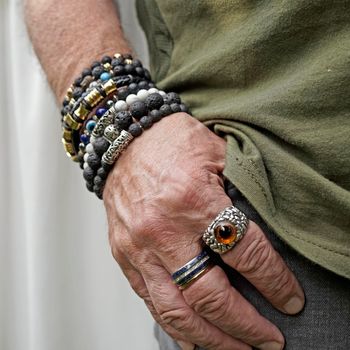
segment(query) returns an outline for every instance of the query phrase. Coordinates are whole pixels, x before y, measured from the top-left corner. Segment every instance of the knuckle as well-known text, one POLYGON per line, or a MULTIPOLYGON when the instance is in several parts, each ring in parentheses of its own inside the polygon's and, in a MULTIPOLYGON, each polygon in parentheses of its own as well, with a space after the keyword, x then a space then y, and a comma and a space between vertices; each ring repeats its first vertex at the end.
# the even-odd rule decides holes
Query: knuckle
POLYGON ((147 305, 151 304, 151 299, 149 295, 148 291, 142 279, 136 278, 134 279, 129 279, 129 283, 131 287, 138 296, 142 299, 143 299, 146 304, 147 305))
POLYGON ((192 323, 193 325, 192 318, 190 313, 189 311, 183 308, 170 308, 163 310, 159 311, 159 316, 162 322, 167 325, 176 329, 179 331, 187 331, 192 328, 192 323))
POLYGON ((229 289, 214 290, 206 293, 204 295, 200 295, 192 301, 191 305, 196 312, 209 318, 213 320, 219 320, 224 318, 226 314, 227 306, 230 299, 229 293, 229 289))
POLYGON ((110 245, 111 253, 114 259, 118 262, 122 259, 122 253, 118 246, 112 243, 110 243, 110 245))
POLYGON ((254 235, 253 233, 250 241, 235 260, 236 264, 235 268, 242 273, 248 274, 253 274, 260 271, 266 267, 271 263, 271 258, 272 248, 267 240, 263 234, 257 231, 254 235))
POLYGON ((153 210, 148 210, 142 215, 135 219, 130 228, 130 234, 131 238, 135 245, 139 245, 144 246, 148 244, 156 241, 163 236, 159 234, 163 229, 164 225, 162 224, 162 220, 155 214, 153 210))
POLYGON ((214 197, 212 181, 212 175, 208 170, 201 168, 190 166, 183 166, 185 167, 176 169, 176 173, 167 173, 162 175, 167 178, 166 179, 167 188, 160 194, 160 203, 168 204, 177 211, 180 210, 181 212, 196 209, 205 208, 209 200, 208 196, 214 197))

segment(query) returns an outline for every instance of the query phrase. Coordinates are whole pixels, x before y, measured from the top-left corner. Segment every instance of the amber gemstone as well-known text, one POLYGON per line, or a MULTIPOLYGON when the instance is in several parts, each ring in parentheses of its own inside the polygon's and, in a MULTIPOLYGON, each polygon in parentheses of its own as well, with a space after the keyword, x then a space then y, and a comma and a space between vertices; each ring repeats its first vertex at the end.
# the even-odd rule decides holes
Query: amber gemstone
POLYGON ((232 223, 228 222, 221 222, 215 227, 214 232, 216 239, 219 243, 226 244, 230 244, 234 242, 237 238, 237 229, 232 223))

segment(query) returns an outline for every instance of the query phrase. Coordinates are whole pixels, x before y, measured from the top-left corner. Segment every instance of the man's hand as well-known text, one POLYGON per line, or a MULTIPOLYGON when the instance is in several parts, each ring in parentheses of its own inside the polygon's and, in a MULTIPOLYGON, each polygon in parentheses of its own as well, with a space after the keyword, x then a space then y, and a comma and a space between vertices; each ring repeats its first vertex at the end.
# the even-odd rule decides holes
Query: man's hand
MULTIPOLYGON (((203 246, 201 236, 208 225, 222 209, 232 204, 224 190, 221 176, 225 160, 225 142, 196 120, 183 113, 177 113, 162 120, 132 142, 109 175, 104 192, 104 198, 109 224, 109 236, 112 252, 136 293, 144 300, 156 321, 175 339, 190 342, 208 349, 249 349, 253 346, 262 349, 283 349, 284 339, 278 328, 259 314, 257 310, 232 287, 221 268, 216 266, 182 292, 173 283, 170 275, 200 252, 203 246)), ((242 274, 277 308, 283 312, 293 314, 301 310, 304 303, 304 294, 296 279, 255 222, 250 222, 247 233, 239 244, 230 251, 222 255, 223 261, 242 274)))

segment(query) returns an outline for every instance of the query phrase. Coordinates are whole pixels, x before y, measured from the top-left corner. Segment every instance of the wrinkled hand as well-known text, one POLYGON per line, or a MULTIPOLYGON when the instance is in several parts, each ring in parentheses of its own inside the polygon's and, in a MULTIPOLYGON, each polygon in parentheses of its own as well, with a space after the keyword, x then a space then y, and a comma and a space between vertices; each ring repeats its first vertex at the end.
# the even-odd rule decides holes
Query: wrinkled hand
MULTIPOLYGON (((200 252, 203 246, 201 237, 203 232, 220 211, 233 203, 224 192, 221 175, 225 160, 225 142, 196 120, 183 113, 177 113, 162 120, 132 142, 110 174, 104 192, 104 200, 108 216, 110 245, 114 256, 136 293, 143 298, 154 318, 173 339, 194 343, 207 349, 249 349, 253 346, 262 349, 283 349, 284 338, 277 327, 260 315, 254 307, 231 286, 221 267, 215 266, 182 292, 173 283, 170 275, 200 252)), ((221 256, 224 262, 242 274, 278 309, 285 313, 294 314, 302 309, 304 302, 303 292, 294 276, 254 222, 250 222, 245 236, 233 249, 221 256)))

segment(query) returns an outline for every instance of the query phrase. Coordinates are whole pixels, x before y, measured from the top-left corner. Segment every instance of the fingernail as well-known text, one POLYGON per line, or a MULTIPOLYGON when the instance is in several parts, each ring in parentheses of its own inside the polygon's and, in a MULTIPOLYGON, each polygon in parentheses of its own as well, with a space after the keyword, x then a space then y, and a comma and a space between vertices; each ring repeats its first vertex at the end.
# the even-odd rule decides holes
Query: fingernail
POLYGON ((193 350, 195 349, 195 345, 194 344, 183 341, 177 341, 178 345, 180 346, 182 350, 193 350))
POLYGON ((267 342, 262 344, 258 347, 258 348, 262 350, 282 350, 284 345, 276 342, 267 342))
POLYGON ((286 313, 291 314, 295 314, 299 312, 303 309, 304 303, 303 299, 299 298, 301 297, 294 296, 284 305, 283 309, 284 309, 286 313))

